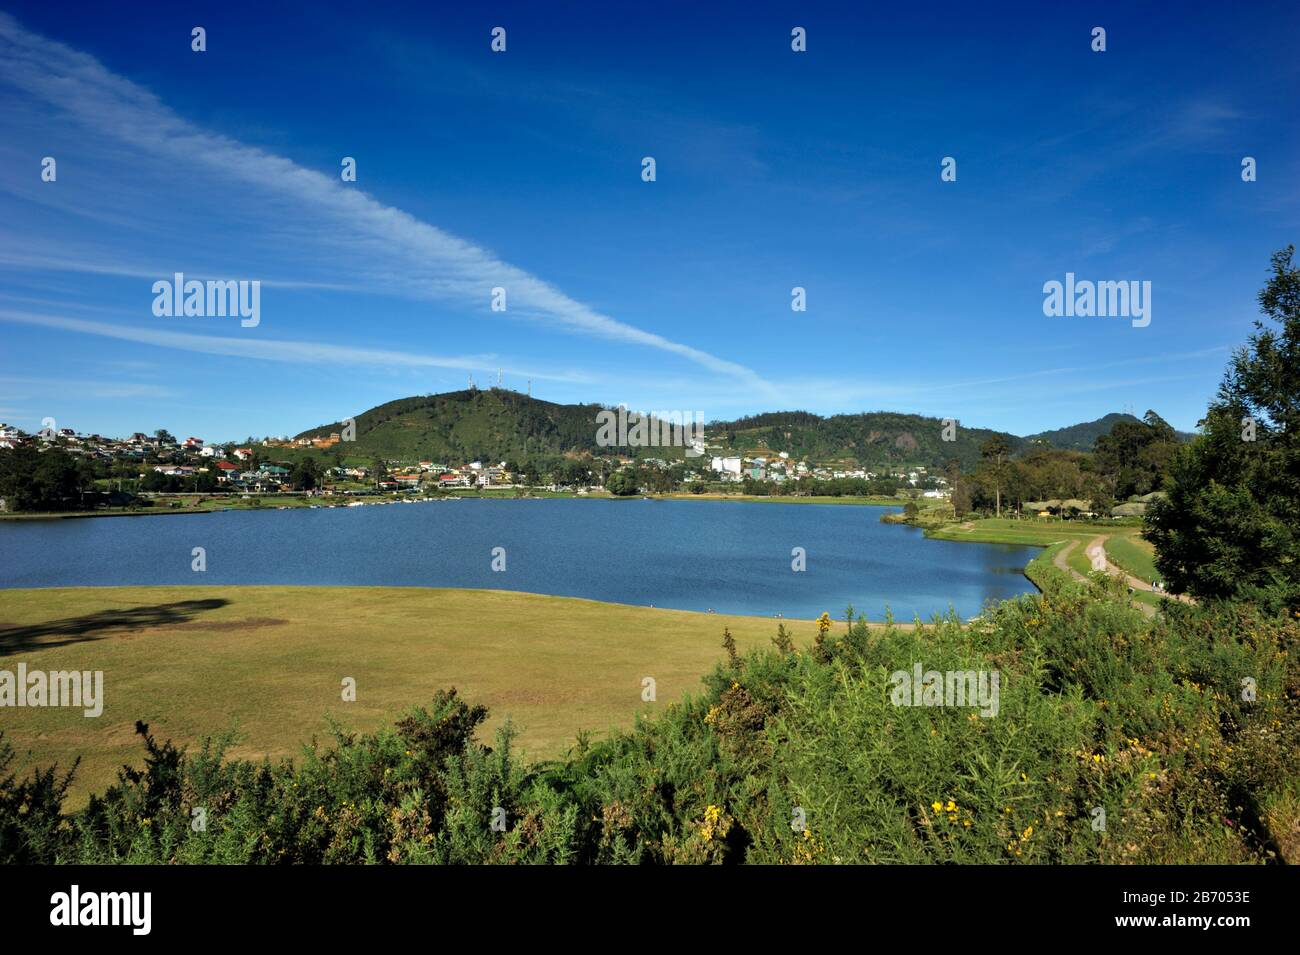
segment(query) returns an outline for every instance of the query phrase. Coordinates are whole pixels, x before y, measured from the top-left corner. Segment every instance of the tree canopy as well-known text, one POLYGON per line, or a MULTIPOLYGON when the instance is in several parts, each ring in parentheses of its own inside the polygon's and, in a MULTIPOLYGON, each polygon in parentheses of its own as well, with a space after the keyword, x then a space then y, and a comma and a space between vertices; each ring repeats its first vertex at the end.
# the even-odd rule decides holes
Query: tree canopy
POLYGON ((1294 245, 1272 256, 1272 274, 1258 298, 1267 323, 1258 319, 1247 345, 1235 352, 1203 424, 1202 435, 1173 454, 1166 486, 1169 499, 1154 504, 1148 514, 1146 536, 1156 547, 1155 564, 1174 590, 1205 598, 1252 597, 1300 609, 1300 270, 1293 266, 1294 245))

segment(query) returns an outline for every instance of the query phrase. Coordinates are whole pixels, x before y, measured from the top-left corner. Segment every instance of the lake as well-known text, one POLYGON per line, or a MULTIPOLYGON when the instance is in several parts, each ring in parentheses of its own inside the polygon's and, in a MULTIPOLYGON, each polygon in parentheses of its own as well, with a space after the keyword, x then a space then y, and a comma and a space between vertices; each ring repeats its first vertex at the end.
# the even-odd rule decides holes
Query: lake
POLYGON ((812 618, 827 610, 837 619, 849 603, 873 620, 882 619, 887 607, 901 620, 955 610, 964 618, 977 614, 985 603, 1035 591, 1021 571, 1039 548, 930 540, 915 528, 880 523, 879 517, 897 507, 688 501, 551 499, 541 500, 466 499, 342 508, 241 511, 203 514, 0 522, 0 587, 226 584, 429 586, 504 589, 686 610, 812 618), (806 552, 806 571, 792 571, 792 548, 806 552), (205 549, 206 572, 191 570, 195 547, 205 549), (493 571, 493 548, 504 548, 504 571, 493 571))

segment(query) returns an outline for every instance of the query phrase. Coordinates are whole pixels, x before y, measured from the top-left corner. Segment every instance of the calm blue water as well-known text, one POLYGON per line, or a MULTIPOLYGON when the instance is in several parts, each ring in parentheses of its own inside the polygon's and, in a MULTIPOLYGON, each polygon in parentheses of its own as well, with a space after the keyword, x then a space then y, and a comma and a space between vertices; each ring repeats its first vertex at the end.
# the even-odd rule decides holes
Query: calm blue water
POLYGON ((187 584, 272 584, 430 586, 506 589, 680 609, 809 618, 828 610, 837 619, 848 603, 874 620, 882 618, 887 605, 902 620, 956 609, 963 618, 977 614, 985 602, 1033 591, 1021 570, 1037 548, 928 540, 917 529, 878 522, 886 507, 693 501, 599 500, 464 500, 349 508, 252 511, 172 516, 0 522, 0 587, 187 584), (206 548, 207 572, 191 571, 193 547, 206 548), (806 549, 807 571, 791 571, 791 549, 806 549), (493 547, 506 549, 506 571, 493 573, 491 562, 493 547))

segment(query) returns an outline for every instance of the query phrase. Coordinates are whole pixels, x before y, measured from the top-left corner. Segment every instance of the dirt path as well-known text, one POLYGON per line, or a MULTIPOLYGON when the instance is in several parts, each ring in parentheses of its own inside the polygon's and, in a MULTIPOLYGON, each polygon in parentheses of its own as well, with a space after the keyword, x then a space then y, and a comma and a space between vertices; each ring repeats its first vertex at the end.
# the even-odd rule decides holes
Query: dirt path
MULTIPOLYGON (((1139 579, 1129 575, 1120 568, 1110 562, 1105 552, 1105 545, 1108 535, 1099 535, 1088 542, 1085 551, 1094 571, 1104 570, 1109 576, 1122 578, 1131 589, 1140 589, 1151 591, 1151 587, 1139 579)), ((1134 599, 1129 602, 1148 618, 1153 618, 1156 613, 1156 608, 1134 599)))
MULTIPOLYGON (((1105 551, 1105 543, 1111 535, 1101 534, 1088 541, 1084 551, 1093 567, 1099 570, 1104 569, 1110 576, 1122 579, 1131 589, 1157 593, 1161 596, 1187 603, 1195 603, 1193 599, 1184 595, 1176 595, 1160 591, 1155 591, 1151 584, 1128 573, 1110 561, 1105 551)), ((1073 568, 1068 561, 1079 541, 1071 539, 1053 558, 1054 566, 1075 581, 1087 583, 1088 578, 1073 568)), ((1133 598, 1130 603, 1141 611, 1147 618, 1154 618, 1158 608, 1133 598)))
POLYGON ((1077 541, 1071 541, 1056 554, 1053 561, 1055 566, 1076 581, 1087 582, 1085 577, 1073 569, 1068 563, 1068 558, 1077 544, 1077 541))
POLYGON ((1193 599, 1183 594, 1172 594, 1165 591, 1158 591, 1148 582, 1130 574, 1110 561, 1105 549, 1106 535, 1102 535, 1091 541, 1088 546, 1087 551, 1091 559, 1094 553, 1099 553, 1103 560, 1106 572, 1112 576, 1119 577, 1125 581, 1130 588, 1160 594, 1161 596, 1187 603, 1194 603, 1193 599))

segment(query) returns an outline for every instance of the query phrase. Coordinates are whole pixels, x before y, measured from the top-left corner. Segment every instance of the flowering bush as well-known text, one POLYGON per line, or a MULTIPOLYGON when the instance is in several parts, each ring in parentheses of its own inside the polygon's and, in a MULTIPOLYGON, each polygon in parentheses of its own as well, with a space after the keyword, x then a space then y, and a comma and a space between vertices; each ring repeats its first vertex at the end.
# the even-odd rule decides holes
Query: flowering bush
POLYGON ((992 606, 974 623, 940 618, 911 630, 853 620, 835 637, 824 614, 813 647, 796 647, 782 628, 773 648, 741 656, 727 639, 727 657, 704 681, 703 691, 597 744, 584 735, 566 759, 527 765, 514 757, 509 725, 488 746, 476 737, 487 713, 447 690, 377 734, 359 735, 336 728, 328 745, 311 745, 297 761, 253 762, 226 758, 231 739, 210 740, 191 753, 157 741, 139 724, 145 759, 77 814, 62 811, 70 774, 46 769, 21 780, 6 772, 14 755, 0 737, 0 863, 138 863, 1232 863, 1300 860, 1300 618, 1243 602, 1186 606, 1172 603, 1152 622, 1103 588, 1086 589, 1048 574, 1045 593, 992 606), (895 705, 888 676, 917 662, 938 671, 997 671, 1001 676, 998 712, 988 719, 971 707, 895 705))

